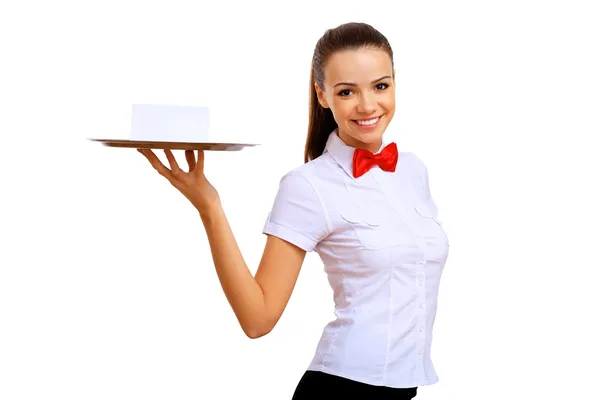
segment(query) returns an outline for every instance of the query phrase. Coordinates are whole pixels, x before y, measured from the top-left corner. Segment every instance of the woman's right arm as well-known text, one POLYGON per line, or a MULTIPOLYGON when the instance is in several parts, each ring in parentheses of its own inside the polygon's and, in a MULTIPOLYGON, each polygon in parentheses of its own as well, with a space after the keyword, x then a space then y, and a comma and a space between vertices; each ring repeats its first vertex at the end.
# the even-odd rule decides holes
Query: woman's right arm
POLYGON ((267 236, 267 242, 255 277, 253 277, 240 251, 220 202, 216 202, 213 206, 201 212, 200 215, 205 228, 217 274, 224 292, 245 334, 251 338, 257 338, 265 335, 272 330, 280 318, 290 298, 296 283, 306 252, 300 248, 275 236, 267 236))
POLYGON ((225 294, 245 334, 251 338, 258 338, 270 332, 279 320, 292 294, 306 253, 303 249, 272 235, 268 235, 264 252, 255 276, 253 277, 241 253, 223 209, 217 192, 204 175, 204 153, 199 151, 197 161, 192 151, 185 151, 189 172, 182 172, 170 150, 164 151, 172 169, 165 167, 151 150, 137 150, 145 156, 158 173, 168 179, 170 183, 186 196, 198 211, 206 231, 216 271, 225 294))

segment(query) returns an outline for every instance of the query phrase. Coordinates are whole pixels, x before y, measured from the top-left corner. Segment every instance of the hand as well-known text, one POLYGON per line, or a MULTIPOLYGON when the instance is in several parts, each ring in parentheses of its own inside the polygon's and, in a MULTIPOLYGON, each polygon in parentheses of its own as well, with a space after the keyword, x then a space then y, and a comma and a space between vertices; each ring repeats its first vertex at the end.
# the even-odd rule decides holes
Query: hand
POLYGON ((188 199, 200 213, 204 212, 220 200, 216 190, 205 177, 204 172, 204 150, 198 150, 198 156, 197 161, 193 150, 185 150, 185 155, 189 169, 189 173, 181 170, 177 163, 175 158, 170 150, 164 150, 171 169, 168 169, 150 149, 138 149, 138 151, 146 157, 157 172, 164 177, 188 199))

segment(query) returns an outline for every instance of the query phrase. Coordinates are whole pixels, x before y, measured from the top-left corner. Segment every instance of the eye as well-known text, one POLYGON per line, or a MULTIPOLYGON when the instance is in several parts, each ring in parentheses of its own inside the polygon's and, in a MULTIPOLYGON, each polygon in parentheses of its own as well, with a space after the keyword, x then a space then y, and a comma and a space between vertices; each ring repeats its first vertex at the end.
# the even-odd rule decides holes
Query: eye
POLYGON ((345 90, 341 90, 338 94, 340 96, 345 97, 350 95, 351 93, 352 92, 348 89, 343 89, 345 90))
POLYGON ((388 88, 389 86, 388 84, 384 83, 380 83, 376 85, 377 90, 384 90, 388 88))

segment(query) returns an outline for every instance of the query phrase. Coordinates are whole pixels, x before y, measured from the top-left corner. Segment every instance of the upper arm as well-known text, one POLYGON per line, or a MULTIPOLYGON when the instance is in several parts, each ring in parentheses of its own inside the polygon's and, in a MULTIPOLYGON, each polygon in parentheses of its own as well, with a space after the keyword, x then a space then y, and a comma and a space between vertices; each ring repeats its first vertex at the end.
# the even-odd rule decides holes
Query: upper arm
POLYGON ((255 277, 263 292, 264 296, 267 324, 267 331, 271 330, 280 318, 290 298, 307 252, 312 250, 329 232, 329 224, 320 199, 310 182, 297 173, 290 173, 282 179, 272 208, 263 230, 267 237, 265 249, 255 277))
POLYGON ((298 278, 300 270, 306 255, 306 251, 284 240, 275 236, 268 235, 264 251, 256 274, 255 279, 263 291, 267 325, 265 334, 269 331, 276 325, 288 303, 298 278))

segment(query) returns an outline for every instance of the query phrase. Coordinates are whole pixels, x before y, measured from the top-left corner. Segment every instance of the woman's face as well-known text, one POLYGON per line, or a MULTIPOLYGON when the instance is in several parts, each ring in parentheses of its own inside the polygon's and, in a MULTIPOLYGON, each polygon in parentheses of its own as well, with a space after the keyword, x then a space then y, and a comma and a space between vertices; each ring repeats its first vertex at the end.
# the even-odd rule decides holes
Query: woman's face
POLYGON ((395 112, 395 89, 394 72, 391 59, 385 51, 372 49, 362 49, 335 53, 331 56, 325 66, 324 75, 324 89, 315 84, 320 104, 326 108, 330 108, 339 128, 339 136, 347 145, 375 152, 381 147, 382 137, 395 112))

